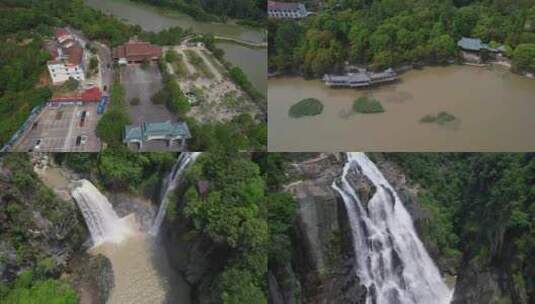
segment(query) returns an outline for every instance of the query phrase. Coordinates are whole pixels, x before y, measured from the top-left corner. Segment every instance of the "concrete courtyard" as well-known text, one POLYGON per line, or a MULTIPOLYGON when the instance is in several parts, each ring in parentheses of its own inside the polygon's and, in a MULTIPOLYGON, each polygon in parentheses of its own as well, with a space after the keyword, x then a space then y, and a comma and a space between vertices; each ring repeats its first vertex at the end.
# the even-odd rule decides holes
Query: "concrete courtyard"
MULTIPOLYGON (((120 67, 120 72, 121 82, 125 89, 126 97, 126 101, 130 117, 133 125, 140 125, 143 121, 154 122, 177 121, 178 117, 173 113, 168 110, 164 104, 154 104, 151 100, 152 96, 160 90, 163 86, 161 74, 157 65, 153 63, 148 68, 143 69, 140 64, 130 64, 120 67), (130 101, 136 97, 140 98, 140 103, 137 105, 130 104, 130 101)), ((151 141, 143 144, 143 148, 141 150, 135 145, 129 145, 129 148, 135 151, 180 151, 183 147, 178 144, 174 144, 169 147, 165 141, 151 141)))

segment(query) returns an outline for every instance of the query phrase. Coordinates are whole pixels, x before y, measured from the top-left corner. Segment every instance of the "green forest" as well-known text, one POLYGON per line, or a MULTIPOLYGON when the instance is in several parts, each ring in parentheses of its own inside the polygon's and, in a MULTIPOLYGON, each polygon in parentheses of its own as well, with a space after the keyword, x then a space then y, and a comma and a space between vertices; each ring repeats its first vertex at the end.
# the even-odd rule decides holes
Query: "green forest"
POLYGON ((535 7, 532 1, 497 0, 344 0, 342 1, 307 1, 308 6, 315 14, 300 21, 290 21, 272 20, 268 21, 269 39, 269 70, 284 73, 298 73, 308 77, 321 77, 325 72, 341 71, 345 63, 367 65, 375 69, 380 69, 408 64, 443 64, 457 58, 457 41, 462 37, 474 37, 492 45, 506 45, 507 56, 512 57, 514 68, 520 71, 535 71, 535 7))
POLYGON ((387 153, 380 156, 395 162, 400 165, 413 183, 421 185, 423 189, 419 194, 419 201, 430 214, 431 220, 424 224, 422 238, 431 240, 440 250, 442 256, 458 268, 471 266, 482 269, 492 268, 504 274, 507 289, 511 291, 513 303, 531 303, 535 298, 535 229, 535 154, 491 154, 427 153, 387 153))

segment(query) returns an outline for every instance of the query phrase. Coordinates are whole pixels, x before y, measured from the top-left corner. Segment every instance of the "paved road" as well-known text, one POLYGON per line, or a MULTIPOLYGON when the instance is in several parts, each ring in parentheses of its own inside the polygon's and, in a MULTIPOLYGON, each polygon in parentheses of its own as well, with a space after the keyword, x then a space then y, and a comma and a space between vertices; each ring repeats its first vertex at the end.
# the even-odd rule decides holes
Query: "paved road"
POLYGON ((98 50, 98 54, 100 61, 100 68, 102 79, 102 86, 101 86, 104 95, 108 95, 109 89, 111 85, 112 81, 113 74, 112 69, 113 64, 111 56, 111 51, 109 47, 98 42, 95 44, 98 50), (103 89, 106 88, 106 90, 103 89))

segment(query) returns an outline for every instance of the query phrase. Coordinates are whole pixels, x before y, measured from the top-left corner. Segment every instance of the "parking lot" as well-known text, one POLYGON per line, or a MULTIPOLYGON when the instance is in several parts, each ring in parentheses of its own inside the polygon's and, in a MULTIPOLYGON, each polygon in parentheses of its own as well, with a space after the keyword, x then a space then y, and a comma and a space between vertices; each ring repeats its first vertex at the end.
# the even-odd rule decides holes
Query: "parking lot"
POLYGON ((47 106, 41 113, 32 127, 30 127, 14 146, 14 151, 24 152, 31 151, 56 152, 95 152, 100 151, 101 146, 100 141, 97 137, 95 131, 98 120, 96 103, 91 103, 82 105, 63 105, 58 107, 54 107, 47 106))
POLYGON ((121 68, 121 82, 124 86, 126 94, 126 100, 128 105, 130 118, 132 119, 132 123, 138 125, 143 121, 158 122, 178 119, 175 115, 168 110, 164 104, 153 104, 151 100, 152 96, 156 93, 163 87, 161 74, 156 64, 152 64, 146 69, 141 68, 139 64, 130 64, 121 68), (140 100, 139 105, 131 105, 130 101, 137 96, 140 100))

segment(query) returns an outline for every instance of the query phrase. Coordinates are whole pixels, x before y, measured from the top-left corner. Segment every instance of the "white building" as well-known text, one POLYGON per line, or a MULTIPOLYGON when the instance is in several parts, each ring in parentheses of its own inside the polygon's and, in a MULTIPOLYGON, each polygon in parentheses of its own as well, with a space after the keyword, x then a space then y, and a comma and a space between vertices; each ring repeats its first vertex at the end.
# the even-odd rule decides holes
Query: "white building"
POLYGON ((307 17, 309 13, 308 13, 304 4, 300 3, 292 3, 284 2, 268 1, 268 15, 270 18, 291 19, 297 19, 307 17))
POLYGON ((53 59, 47 63, 48 70, 54 85, 60 84, 66 81, 70 78, 73 78, 81 82, 85 80, 84 57, 84 52, 82 47, 74 40, 72 35, 63 29, 58 29, 56 32, 56 39, 57 45, 55 45, 51 51, 53 59))

